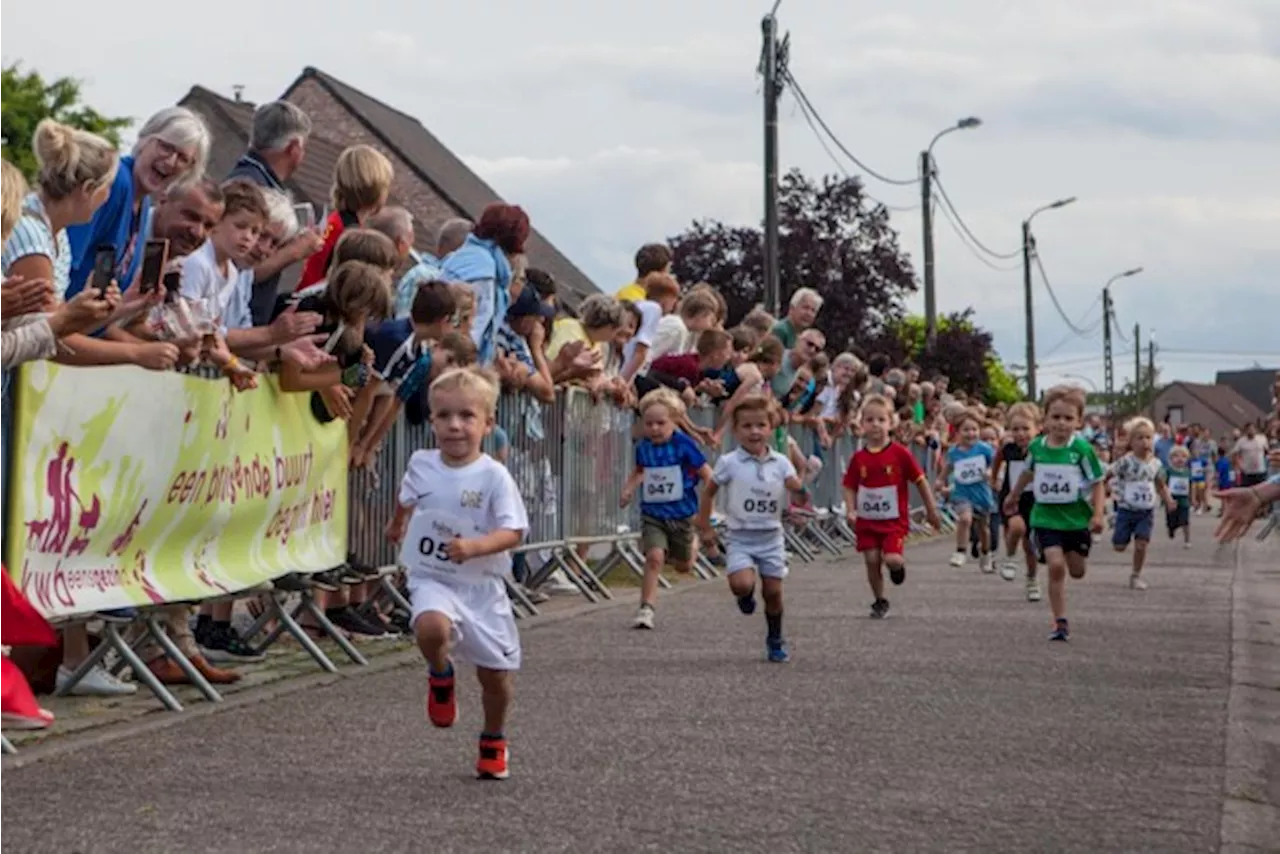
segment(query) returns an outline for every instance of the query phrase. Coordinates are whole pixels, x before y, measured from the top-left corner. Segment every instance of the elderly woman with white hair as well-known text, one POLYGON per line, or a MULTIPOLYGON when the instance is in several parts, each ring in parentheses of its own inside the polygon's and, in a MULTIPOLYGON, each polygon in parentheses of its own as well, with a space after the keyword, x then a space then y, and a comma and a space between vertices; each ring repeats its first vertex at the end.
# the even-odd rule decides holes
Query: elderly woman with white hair
POLYGON ((202 119, 189 109, 182 107, 169 107, 153 115, 142 127, 131 154, 122 157, 107 200, 97 211, 90 222, 68 228, 72 262, 67 299, 83 289, 93 269, 95 253, 100 245, 111 245, 115 249, 116 279, 123 291, 135 280, 143 255, 141 243, 147 233, 153 197, 157 197, 176 181, 201 177, 207 162, 210 145, 210 134, 202 119))

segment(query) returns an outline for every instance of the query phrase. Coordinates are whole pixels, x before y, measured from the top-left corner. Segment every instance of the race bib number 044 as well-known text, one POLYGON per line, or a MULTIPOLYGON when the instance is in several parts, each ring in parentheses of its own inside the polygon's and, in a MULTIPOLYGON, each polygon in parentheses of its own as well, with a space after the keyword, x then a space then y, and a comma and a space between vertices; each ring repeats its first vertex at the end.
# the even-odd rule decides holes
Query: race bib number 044
POLYGON ((1057 464, 1042 464, 1035 467, 1033 491, 1036 502, 1044 504, 1069 504, 1078 500, 1080 488, 1080 472, 1076 466, 1057 464))

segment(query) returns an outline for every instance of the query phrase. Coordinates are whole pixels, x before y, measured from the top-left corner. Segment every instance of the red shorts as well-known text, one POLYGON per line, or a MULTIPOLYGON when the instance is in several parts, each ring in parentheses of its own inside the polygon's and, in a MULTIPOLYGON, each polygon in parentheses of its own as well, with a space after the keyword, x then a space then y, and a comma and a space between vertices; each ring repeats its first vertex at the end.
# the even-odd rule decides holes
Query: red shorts
POLYGON ((906 537, 906 531, 896 531, 890 532, 865 530, 855 527, 854 531, 857 542, 857 551, 860 553, 874 550, 878 550, 885 554, 903 555, 906 537))

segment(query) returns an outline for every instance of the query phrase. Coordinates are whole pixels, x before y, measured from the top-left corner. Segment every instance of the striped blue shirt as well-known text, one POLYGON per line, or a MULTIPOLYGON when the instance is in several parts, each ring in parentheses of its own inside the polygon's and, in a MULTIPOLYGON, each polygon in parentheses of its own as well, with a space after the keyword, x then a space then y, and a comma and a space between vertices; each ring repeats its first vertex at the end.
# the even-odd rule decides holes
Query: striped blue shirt
POLYGON ((424 254, 421 261, 403 275, 397 286, 394 313, 394 318, 406 318, 410 316, 412 306, 418 290, 421 285, 431 281, 441 279, 441 270, 432 257, 424 254))
POLYGON ((662 520, 676 520, 692 518, 698 510, 697 473, 708 462, 692 438, 677 430, 668 443, 656 444, 643 437, 636 445, 635 454, 636 466, 644 470, 644 480, 641 485, 641 510, 643 515, 662 520))
POLYGON ((64 297, 70 280, 71 260, 71 248, 66 229, 62 229, 55 236, 51 231, 49 220, 38 194, 32 192, 24 200, 22 209, 23 213, 9 239, 4 245, 0 263, 4 276, 8 276, 11 266, 22 258, 34 255, 41 255, 49 258, 53 271, 52 279, 58 298, 64 297))

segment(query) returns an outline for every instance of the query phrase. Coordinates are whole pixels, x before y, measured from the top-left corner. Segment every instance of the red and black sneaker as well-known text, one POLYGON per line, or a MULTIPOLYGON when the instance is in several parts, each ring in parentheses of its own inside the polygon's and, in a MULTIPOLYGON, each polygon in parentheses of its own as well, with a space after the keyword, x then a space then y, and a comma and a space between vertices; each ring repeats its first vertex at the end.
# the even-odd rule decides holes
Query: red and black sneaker
POLYGON ((451 665, 446 675, 429 674, 428 682, 427 715, 431 723, 437 727, 444 728, 451 727, 457 719, 457 708, 454 671, 451 665))
POLYGON ((509 778, 507 740, 501 737, 496 738, 481 736, 479 743, 479 756, 477 764, 477 778, 482 779, 503 780, 509 778))

